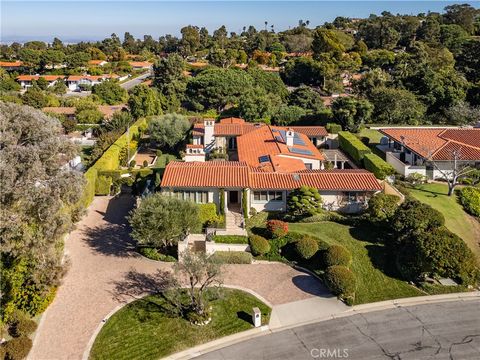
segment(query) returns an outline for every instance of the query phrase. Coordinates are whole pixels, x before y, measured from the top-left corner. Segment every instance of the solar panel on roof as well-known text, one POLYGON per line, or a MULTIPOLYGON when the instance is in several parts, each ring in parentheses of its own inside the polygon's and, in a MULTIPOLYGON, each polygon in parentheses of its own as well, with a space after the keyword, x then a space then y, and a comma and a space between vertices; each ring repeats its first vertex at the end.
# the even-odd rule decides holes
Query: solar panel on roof
POLYGON ((271 161, 270 160, 268 155, 262 155, 264 156, 260 156, 259 159, 259 163, 267 162, 271 161))
POLYGON ((293 141, 294 145, 298 145, 305 146, 305 142, 299 137, 297 133, 296 134, 295 132, 293 141))
POLYGON ((276 136, 275 139, 279 142, 283 142, 283 138, 280 136, 276 136))
POLYGON ((291 153, 305 155, 313 155, 313 153, 309 150, 305 149, 301 149, 292 147, 289 147, 288 149, 291 153))

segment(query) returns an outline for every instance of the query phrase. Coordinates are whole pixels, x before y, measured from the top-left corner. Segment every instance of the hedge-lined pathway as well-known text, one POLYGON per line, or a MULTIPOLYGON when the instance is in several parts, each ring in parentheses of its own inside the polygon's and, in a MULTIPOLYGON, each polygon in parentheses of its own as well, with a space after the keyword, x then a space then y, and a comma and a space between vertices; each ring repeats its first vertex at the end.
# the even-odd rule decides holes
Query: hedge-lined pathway
MULTIPOLYGON (((70 235, 65 244, 66 251, 71 263, 68 271, 54 301, 44 315, 36 336, 29 358, 34 360, 81 359, 91 337, 104 317, 121 304, 142 292, 150 290, 154 285, 149 276, 161 271, 168 271, 172 265, 148 260, 135 254, 128 233, 125 217, 133 205, 133 198, 125 195, 118 198, 104 197, 96 197, 86 215, 70 235)), ((256 292, 273 305, 283 304, 313 297, 322 294, 322 286, 315 278, 282 264, 256 264, 254 265, 229 265, 225 267, 225 284, 248 288, 256 292)))

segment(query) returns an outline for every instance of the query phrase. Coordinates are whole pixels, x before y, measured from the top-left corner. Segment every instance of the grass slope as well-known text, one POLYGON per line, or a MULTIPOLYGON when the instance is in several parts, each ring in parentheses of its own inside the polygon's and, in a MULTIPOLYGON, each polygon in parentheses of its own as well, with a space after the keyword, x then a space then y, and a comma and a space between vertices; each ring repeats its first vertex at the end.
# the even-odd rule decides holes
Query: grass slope
POLYGON ((466 213, 458 202, 455 195, 448 197, 448 188, 447 184, 433 183, 415 186, 415 188, 409 188, 411 195, 417 199, 431 206, 435 209, 439 211, 444 215, 446 223, 445 224, 448 229, 456 234, 464 240, 479 259, 480 257, 480 223, 466 213))
POLYGON ((127 305, 112 316, 103 327, 96 339, 90 355, 90 359, 113 359, 117 360, 128 359, 157 359, 179 351, 222 337, 252 328, 250 313, 253 307, 259 307, 262 313, 263 323, 268 323, 271 309, 252 295, 238 290, 222 289, 222 295, 219 299, 212 301, 213 311, 212 320, 208 325, 202 326, 191 325, 186 319, 168 316, 162 308, 166 302, 157 296, 149 296, 131 303, 127 305))
POLYGON ((356 293, 355 304, 360 304, 391 299, 423 295, 425 294, 403 281, 395 278, 394 263, 389 263, 383 244, 378 242, 378 234, 370 227, 363 226, 353 227, 331 222, 321 222, 319 223, 293 223, 289 224, 290 231, 305 233, 318 238, 331 245, 335 244, 339 244, 344 246, 351 251, 353 259, 351 269, 355 274, 357 278, 357 289, 356 293))

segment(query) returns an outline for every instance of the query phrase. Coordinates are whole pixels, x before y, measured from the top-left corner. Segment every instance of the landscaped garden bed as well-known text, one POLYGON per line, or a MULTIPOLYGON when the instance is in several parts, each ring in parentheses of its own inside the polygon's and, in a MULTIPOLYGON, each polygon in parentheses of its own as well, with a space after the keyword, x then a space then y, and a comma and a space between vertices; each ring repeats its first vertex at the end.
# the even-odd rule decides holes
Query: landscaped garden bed
POLYGON ((248 238, 247 236, 237 235, 214 235, 212 238, 213 241, 217 243, 230 244, 248 244, 248 238))
POLYGON ((268 324, 271 309, 255 297, 242 291, 222 288, 217 296, 211 291, 212 321, 206 325, 202 326, 193 325, 188 320, 170 315, 168 311, 169 305, 162 297, 154 295, 137 300, 127 305, 112 316, 102 328, 94 343, 90 356, 91 360, 104 359, 157 359, 182 350, 226 336, 253 328, 251 317, 252 308, 257 307, 262 311, 262 324, 268 324))

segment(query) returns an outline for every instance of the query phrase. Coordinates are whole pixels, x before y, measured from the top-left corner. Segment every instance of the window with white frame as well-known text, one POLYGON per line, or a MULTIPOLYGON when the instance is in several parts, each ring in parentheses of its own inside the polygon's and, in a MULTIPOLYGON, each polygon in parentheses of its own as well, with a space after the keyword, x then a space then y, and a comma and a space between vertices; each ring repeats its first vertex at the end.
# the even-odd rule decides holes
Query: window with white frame
POLYGON ((176 190, 171 194, 175 197, 180 199, 187 200, 198 203, 208 203, 208 191, 188 191, 176 190))
POLYGON ((281 191, 254 191, 253 194, 253 198, 254 202, 261 203, 273 201, 283 201, 283 192, 281 191))

